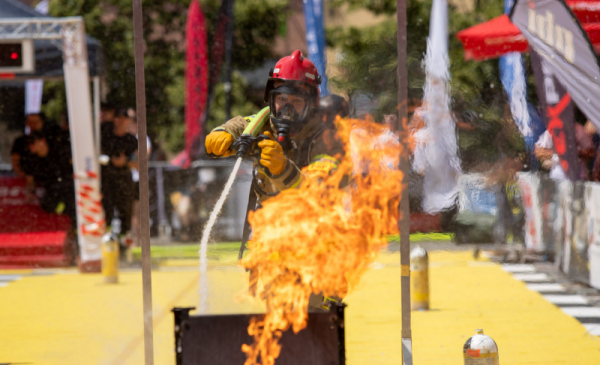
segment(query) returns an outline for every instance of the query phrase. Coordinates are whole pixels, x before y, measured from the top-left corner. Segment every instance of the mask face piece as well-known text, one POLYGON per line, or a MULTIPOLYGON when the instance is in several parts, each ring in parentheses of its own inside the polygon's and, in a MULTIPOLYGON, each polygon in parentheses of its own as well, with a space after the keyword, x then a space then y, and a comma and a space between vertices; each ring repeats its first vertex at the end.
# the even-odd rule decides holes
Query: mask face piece
POLYGON ((300 116, 294 107, 291 103, 285 103, 282 108, 280 105, 275 113, 275 118, 273 118, 274 123, 279 131, 280 128, 284 129, 286 133, 292 135, 299 132, 302 128, 302 124, 300 116))
POLYGON ((271 112, 271 120, 277 132, 279 141, 284 148, 289 147, 289 138, 298 133, 304 128, 309 118, 309 112, 311 108, 310 95, 305 89, 291 85, 283 85, 271 91, 269 95, 269 104, 271 112))

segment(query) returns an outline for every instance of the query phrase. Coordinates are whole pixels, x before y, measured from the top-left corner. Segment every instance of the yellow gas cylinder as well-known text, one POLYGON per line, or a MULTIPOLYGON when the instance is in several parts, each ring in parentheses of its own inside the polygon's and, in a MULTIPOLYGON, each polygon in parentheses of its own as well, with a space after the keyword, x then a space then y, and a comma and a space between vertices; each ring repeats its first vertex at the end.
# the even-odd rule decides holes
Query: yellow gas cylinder
POLYGON ((118 238, 115 234, 111 233, 107 233, 102 236, 102 270, 102 274, 105 283, 118 283, 119 261, 119 242, 118 238))
POLYGON ((499 365, 499 358, 497 345, 491 337, 484 335, 482 329, 477 329, 476 334, 468 339, 463 347, 464 361, 464 365, 499 365))
POLYGON ((411 271, 410 275, 411 287, 411 310, 429 310, 429 294, 428 271, 428 256, 426 250, 419 246, 418 246, 412 250, 410 256, 410 265, 411 271))

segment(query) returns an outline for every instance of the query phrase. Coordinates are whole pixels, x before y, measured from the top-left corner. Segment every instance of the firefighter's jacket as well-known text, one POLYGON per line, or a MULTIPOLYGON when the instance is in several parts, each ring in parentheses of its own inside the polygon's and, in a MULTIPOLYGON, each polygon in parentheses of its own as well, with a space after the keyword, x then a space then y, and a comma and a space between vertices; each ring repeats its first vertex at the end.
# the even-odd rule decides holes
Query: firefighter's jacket
MULTIPOLYGON (((286 189, 297 188, 305 177, 301 170, 308 165, 308 172, 315 171, 327 173, 336 169, 344 152, 342 144, 337 136, 335 126, 330 122, 324 122, 317 116, 312 118, 301 132, 291 138, 296 144, 297 156, 296 160, 293 148, 286 156, 288 160, 285 169, 278 175, 272 175, 268 169, 261 166, 255 162, 254 167, 259 188, 257 192, 259 203, 268 197, 286 189)), ((237 116, 212 131, 225 131, 231 134, 235 141, 241 135, 254 116, 243 117, 237 116)), ((265 123, 261 135, 268 130, 276 139, 277 134, 272 123, 265 123)))

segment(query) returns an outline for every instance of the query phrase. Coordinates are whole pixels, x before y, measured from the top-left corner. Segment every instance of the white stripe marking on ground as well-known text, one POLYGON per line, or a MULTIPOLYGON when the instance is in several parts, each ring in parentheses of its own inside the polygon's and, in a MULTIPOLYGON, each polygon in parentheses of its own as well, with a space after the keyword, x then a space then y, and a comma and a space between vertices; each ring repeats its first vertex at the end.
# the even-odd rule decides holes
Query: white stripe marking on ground
POLYGON ((550 281, 550 279, 547 274, 541 273, 526 273, 524 274, 514 274, 513 277, 514 278, 521 281, 528 282, 535 282, 550 281))
POLYGON ((589 303, 586 298, 580 295, 543 295, 544 298, 550 302, 556 305, 585 305, 589 303))
POLYGON ((468 261, 467 264, 467 266, 475 267, 490 266, 496 266, 497 264, 497 263, 489 261, 468 261))
POLYGON ((571 316, 578 318, 593 318, 597 317, 600 318, 600 307, 561 307, 562 311, 571 316))
POLYGON ((589 334, 597 336, 600 336, 600 324, 583 324, 589 334))
POLYGON ((527 264, 505 264, 501 266, 503 270, 510 273, 534 273, 535 269, 533 265, 527 264))
POLYGON ((562 292, 566 290, 564 286, 560 284, 554 283, 545 283, 541 284, 528 284, 527 287, 530 290, 540 292, 562 292))
POLYGON ((0 275, 0 281, 15 281, 21 279, 22 276, 20 275, 0 275))
POLYGON ((10 282, 0 282, 0 288, 7 286, 10 282))

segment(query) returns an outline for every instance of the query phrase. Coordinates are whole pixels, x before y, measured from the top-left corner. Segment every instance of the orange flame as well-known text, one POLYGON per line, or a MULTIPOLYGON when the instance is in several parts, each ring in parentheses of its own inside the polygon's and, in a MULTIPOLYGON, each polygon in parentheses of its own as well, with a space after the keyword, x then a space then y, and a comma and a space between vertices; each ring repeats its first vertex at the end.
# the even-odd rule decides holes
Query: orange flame
POLYGON ((263 319, 253 318, 247 331, 254 339, 254 344, 241 347, 247 357, 245 365, 258 364, 259 358, 263 365, 273 365, 281 350, 278 340, 290 326, 296 334, 306 326, 309 298, 312 293, 341 297, 358 284, 360 278, 380 250, 388 244, 385 235, 398 233, 398 205, 400 197, 402 173, 396 168, 402 148, 387 128, 370 120, 337 119, 335 124, 346 152, 337 169, 331 173, 304 169, 305 178, 298 189, 287 190, 265 202, 262 208, 250 215, 249 219, 253 229, 253 238, 249 245, 249 252, 241 264, 254 272, 252 286, 259 282, 257 295, 266 300, 267 312, 263 319), (339 186, 351 176, 351 183, 343 189, 339 186))

